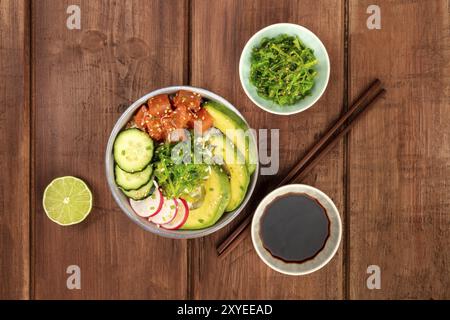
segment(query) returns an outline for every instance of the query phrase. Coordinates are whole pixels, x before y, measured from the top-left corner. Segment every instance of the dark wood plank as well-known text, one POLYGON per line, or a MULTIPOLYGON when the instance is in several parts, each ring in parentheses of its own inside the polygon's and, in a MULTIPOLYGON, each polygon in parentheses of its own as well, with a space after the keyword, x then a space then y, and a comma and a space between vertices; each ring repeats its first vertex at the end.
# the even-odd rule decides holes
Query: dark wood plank
POLYGON ((2 186, 0 192, 0 299, 27 299, 29 295, 29 245, 30 165, 30 144, 29 45, 28 1, 7 0, 0 2, 0 132, 0 178, 2 186))
POLYGON ((35 244, 36 260, 34 275, 35 289, 34 298, 52 298, 65 299, 80 298, 169 299, 186 297, 186 242, 161 238, 141 230, 123 214, 115 203, 108 189, 104 172, 104 151, 110 131, 121 113, 130 102, 154 89, 183 82, 185 75, 187 1, 170 0, 104 1, 78 1, 81 11, 81 30, 67 30, 66 25, 66 10, 72 1, 34 1, 35 40, 34 45, 36 74, 34 111, 36 115, 36 240, 35 244), (83 179, 90 185, 94 195, 94 208, 87 220, 76 226, 60 227, 47 219, 40 204, 44 188, 54 177, 72 174, 83 179), (67 290, 66 285, 66 267, 77 264, 81 269, 81 290, 67 290))
POLYGON ((450 255, 450 115, 449 111, 450 91, 450 33, 449 4, 447 0, 417 1, 394 1, 382 0, 375 2, 381 9, 381 30, 368 30, 366 26, 366 8, 374 2, 350 0, 350 96, 354 96, 372 77, 379 77, 386 85, 388 92, 384 101, 378 104, 350 134, 349 143, 349 152, 350 282, 350 298, 357 299, 385 298, 394 299, 429 299, 450 298, 450 279, 449 275, 450 255), (378 265, 381 269, 381 290, 368 290, 366 286, 368 265, 378 265))
MULTIPOLYGON (((344 76, 343 71, 343 1, 320 3, 316 1, 275 0, 269 1, 241 1, 237 0, 219 1, 193 0, 192 5, 192 70, 191 79, 193 85, 207 88, 223 96, 235 105, 245 116, 253 128, 280 129, 280 170, 277 176, 262 176, 258 184, 260 189, 268 181, 274 181, 285 175, 288 169, 301 158, 317 137, 326 130, 327 126, 338 117, 342 109, 344 76), (245 95, 240 85, 238 73, 238 64, 241 51, 250 36, 263 27, 278 22, 294 22, 308 27, 322 39, 329 52, 332 69, 330 82, 326 93, 314 107, 303 113, 287 117, 271 115, 254 106, 245 95)), ((191 297, 196 298, 263 298, 286 299, 319 298, 343 298, 343 268, 342 247, 329 265, 312 275, 301 277, 292 277, 284 276, 269 269, 257 256, 249 237, 236 249, 222 261, 216 258, 215 247, 219 239, 223 238, 231 228, 227 228, 212 236, 194 241, 191 250, 191 297)), ((344 153, 343 144, 341 144, 319 165, 305 182, 321 189, 331 196, 343 214, 343 164, 344 153)))

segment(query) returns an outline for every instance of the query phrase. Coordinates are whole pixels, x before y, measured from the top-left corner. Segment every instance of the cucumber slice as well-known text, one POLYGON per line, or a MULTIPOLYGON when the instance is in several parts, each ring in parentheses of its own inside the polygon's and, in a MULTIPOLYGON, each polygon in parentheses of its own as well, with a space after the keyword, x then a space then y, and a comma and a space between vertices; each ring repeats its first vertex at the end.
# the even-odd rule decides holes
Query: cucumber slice
POLYGON ((140 188, 149 182, 150 178, 151 180, 153 170, 151 165, 149 165, 143 170, 139 172, 133 173, 129 173, 122 170, 117 164, 115 167, 115 179, 118 186, 125 190, 135 190, 140 188))
POLYGON ((142 200, 146 198, 152 194, 154 190, 154 186, 153 179, 149 179, 151 180, 146 184, 140 188, 136 190, 123 190, 122 188, 122 192, 128 197, 134 200, 142 200))
POLYGON ((125 172, 132 173, 141 171, 147 167, 153 156, 153 152, 154 148, 153 141, 146 133, 136 128, 130 128, 132 129, 127 129, 119 133, 115 141, 113 150, 114 158, 118 166, 125 172))

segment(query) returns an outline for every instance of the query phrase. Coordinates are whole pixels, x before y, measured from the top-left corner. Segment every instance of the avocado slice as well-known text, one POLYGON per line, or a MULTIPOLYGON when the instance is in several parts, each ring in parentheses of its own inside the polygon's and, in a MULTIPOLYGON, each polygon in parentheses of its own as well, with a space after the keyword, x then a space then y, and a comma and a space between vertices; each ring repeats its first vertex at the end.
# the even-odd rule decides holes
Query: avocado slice
POLYGON ((242 202, 246 195, 250 179, 250 175, 248 171, 244 157, 231 141, 226 137, 220 133, 217 135, 211 135, 208 140, 213 148, 212 152, 216 160, 223 165, 229 175, 231 191, 230 200, 225 210, 227 212, 235 210, 242 202))
POLYGON ((253 144, 251 143, 247 124, 236 114, 221 104, 213 101, 207 101, 203 105, 213 119, 214 126, 227 136, 236 146, 241 153, 245 158, 247 169, 250 175, 255 171, 257 160, 257 153, 253 144))
POLYGON ((227 175, 223 169, 219 166, 211 166, 211 172, 208 179, 206 180, 204 185, 205 191, 205 197, 201 206, 195 209, 189 211, 189 215, 185 223, 180 229, 191 230, 200 229, 208 227, 216 223, 225 211, 230 199, 230 183, 227 175))

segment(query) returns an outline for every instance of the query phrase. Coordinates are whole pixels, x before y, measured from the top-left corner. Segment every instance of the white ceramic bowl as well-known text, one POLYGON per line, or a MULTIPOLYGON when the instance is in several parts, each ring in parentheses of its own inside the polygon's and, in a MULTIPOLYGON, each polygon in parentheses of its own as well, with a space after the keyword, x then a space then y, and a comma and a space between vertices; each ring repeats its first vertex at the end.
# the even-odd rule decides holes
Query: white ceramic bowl
POLYGON ((301 112, 311 107, 317 102, 324 92, 328 84, 330 73, 330 63, 327 51, 320 39, 312 32, 303 26, 287 23, 278 23, 266 27, 259 31, 250 38, 243 49, 240 59, 239 68, 239 73, 241 84, 246 94, 252 102, 262 109, 273 114, 288 115, 301 112), (271 38, 280 34, 297 35, 306 46, 314 50, 314 54, 318 60, 318 64, 315 68, 318 73, 315 79, 315 83, 310 95, 293 105, 285 106, 280 106, 273 102, 265 99, 258 95, 255 87, 251 84, 249 79, 250 75, 250 61, 252 49, 260 43, 263 38, 267 37, 271 38))
MULTIPOLYGON (((114 161, 112 152, 115 139, 117 135, 125 126, 132 117, 137 109, 151 97, 161 94, 171 94, 181 90, 186 90, 198 93, 203 97, 221 104, 228 108, 241 118, 248 125, 245 119, 233 105, 219 95, 204 89, 187 86, 173 86, 160 89, 147 94, 135 101, 122 115, 117 121, 111 133, 107 144, 105 157, 106 173, 107 181, 110 189, 115 200, 124 213, 134 222, 147 231, 169 238, 184 239, 196 238, 208 235, 222 228, 232 221, 242 210, 249 200, 254 190, 257 181, 259 170, 259 162, 256 163, 256 169, 251 178, 247 193, 242 203, 236 210, 224 214, 215 225, 199 230, 168 230, 158 227, 154 224, 136 215, 131 207, 128 199, 120 190, 115 183, 114 172, 114 161)), ((255 150, 257 150, 255 137, 252 133, 252 141, 255 150)))
POLYGON ((291 184, 275 189, 264 198, 257 208, 252 221, 251 232, 253 244, 259 257, 272 269, 281 273, 289 275, 305 275, 313 272, 323 267, 333 258, 339 247, 342 235, 342 224, 338 210, 331 199, 323 192, 311 186, 300 184, 291 184), (287 193, 304 193, 316 199, 326 210, 330 223, 330 234, 323 249, 312 259, 302 263, 287 263, 272 256, 270 252, 264 248, 260 235, 260 225, 261 217, 267 205, 276 198, 287 193))

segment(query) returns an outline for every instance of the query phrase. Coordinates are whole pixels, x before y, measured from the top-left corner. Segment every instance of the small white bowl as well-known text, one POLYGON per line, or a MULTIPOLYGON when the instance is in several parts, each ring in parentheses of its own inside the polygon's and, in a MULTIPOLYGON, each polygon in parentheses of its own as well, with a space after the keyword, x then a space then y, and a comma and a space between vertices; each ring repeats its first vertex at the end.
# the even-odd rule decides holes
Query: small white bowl
POLYGON ((258 255, 263 261, 267 265, 274 270, 281 273, 289 275, 305 275, 318 270, 323 267, 333 258, 339 247, 342 235, 342 224, 338 210, 331 199, 324 193, 318 189, 307 185, 299 184, 291 184, 275 189, 264 198, 257 208, 252 221, 251 232, 253 245, 258 255), (272 256, 270 252, 264 248, 260 234, 260 221, 266 207, 269 204, 276 198, 287 193, 304 193, 316 199, 325 209, 330 222, 330 234, 323 249, 312 259, 301 263, 287 263, 272 256))
POLYGON ((239 68, 239 73, 241 84, 246 94, 252 102, 262 109, 270 113, 281 115, 288 115, 301 112, 311 107, 317 102, 324 92, 328 84, 330 73, 330 63, 327 51, 320 39, 312 32, 303 26, 287 23, 278 23, 266 27, 259 31, 250 38, 243 49, 240 59, 239 68), (272 101, 264 99, 258 95, 255 87, 250 82, 250 69, 251 63, 250 61, 252 49, 260 44, 261 40, 266 37, 271 38, 280 34, 297 35, 304 44, 313 50, 315 55, 319 62, 315 68, 318 73, 315 79, 315 83, 310 95, 299 101, 295 105, 283 106, 278 105, 272 101))

